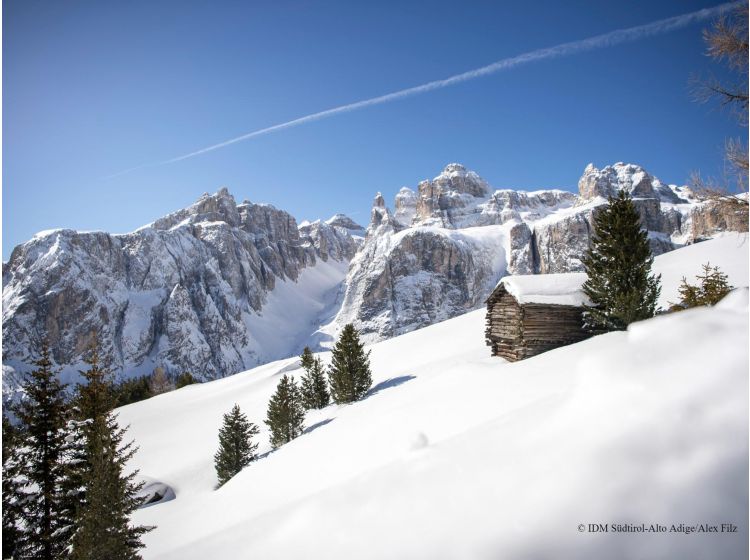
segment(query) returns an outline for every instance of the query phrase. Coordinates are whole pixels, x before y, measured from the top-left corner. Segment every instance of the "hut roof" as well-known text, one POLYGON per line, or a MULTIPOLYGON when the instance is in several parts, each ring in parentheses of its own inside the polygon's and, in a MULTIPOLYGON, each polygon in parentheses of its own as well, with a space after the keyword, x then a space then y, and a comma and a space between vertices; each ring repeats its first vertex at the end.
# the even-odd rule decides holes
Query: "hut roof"
POLYGON ((586 273, 561 273, 559 274, 542 274, 506 276, 501 279, 497 287, 501 285, 521 304, 533 303, 578 306, 591 303, 581 289, 587 277, 586 273))

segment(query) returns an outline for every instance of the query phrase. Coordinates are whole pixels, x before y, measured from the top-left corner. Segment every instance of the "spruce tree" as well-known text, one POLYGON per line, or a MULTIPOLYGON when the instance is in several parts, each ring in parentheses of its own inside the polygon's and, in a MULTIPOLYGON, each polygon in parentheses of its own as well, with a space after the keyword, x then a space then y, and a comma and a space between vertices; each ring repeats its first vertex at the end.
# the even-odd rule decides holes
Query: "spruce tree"
POLYGON ((175 388, 178 389, 193 384, 198 383, 198 380, 194 378, 192 374, 188 372, 184 372, 178 376, 175 381, 175 388))
POLYGON ((696 286, 688 284, 686 278, 683 276, 681 286, 677 289, 681 300, 678 305, 672 305, 671 310, 678 310, 701 306, 707 306, 714 305, 726 296, 734 287, 729 284, 727 275, 721 271, 718 267, 712 267, 708 264, 702 265, 703 273, 697 275, 697 279, 700 280, 700 285, 696 286))
POLYGON ((305 414, 300 391, 292 377, 284 375, 279 382, 275 393, 270 400, 265 422, 271 431, 270 440, 272 447, 277 448, 302 434, 304 427, 304 420, 305 414))
POLYGON ((593 332, 624 330, 630 323, 652 317, 655 312, 660 290, 660 276, 650 275, 653 260, 646 231, 641 228, 639 215, 629 194, 621 190, 617 197, 610 197, 608 206, 594 217, 595 230, 590 247, 582 261, 588 276, 583 286, 583 291, 590 300, 592 305, 584 305, 584 325, 593 332))
POLYGON ((309 348, 305 347, 304 351, 301 357, 302 366, 305 371, 301 381, 301 390, 303 405, 306 409, 318 409, 323 408, 329 404, 330 398, 322 362, 320 358, 314 357, 309 348))
POLYGON ((36 367, 23 384, 25 397, 15 409, 16 416, 20 419, 23 436, 18 453, 17 473, 21 475, 18 486, 21 523, 22 529, 18 543, 18 557, 51 560, 63 554, 65 543, 60 531, 63 521, 61 517, 63 506, 60 486, 63 475, 61 456, 65 441, 64 423, 65 404, 63 388, 53 370, 48 346, 45 341, 42 346, 40 356, 33 363, 36 367))
POLYGON ((329 371, 329 377, 331 396, 336 404, 353 402, 363 398, 372 385, 372 381, 369 360, 370 351, 364 352, 364 344, 360 342, 359 334, 352 324, 347 324, 343 329, 339 338, 332 351, 332 360, 329 371))
POLYGON ((2 422, 2 559, 18 557, 17 552, 18 546, 21 536, 21 531, 19 526, 22 516, 22 482, 20 478, 20 467, 18 459, 18 451, 20 435, 17 430, 3 413, 2 422))
POLYGON ((236 403, 231 411, 223 415, 223 424, 219 432, 219 449, 214 457, 219 488, 248 465, 256 458, 254 453, 258 447, 257 443, 253 444, 251 438, 259 433, 258 426, 248 421, 247 417, 241 411, 236 403))
POLYGON ((300 357, 301 365, 302 369, 308 372, 314 361, 314 355, 309 347, 306 346, 303 350, 303 352, 300 357))
POLYGON ((114 401, 110 371, 100 363, 98 347, 95 343, 86 361, 90 367, 81 373, 86 383, 77 385, 78 395, 76 401, 80 417, 78 425, 84 441, 83 456, 77 472, 81 482, 80 502, 75 515, 75 529, 71 539, 71 558, 75 560, 137 559, 139 549, 143 547, 141 536, 152 528, 129 525, 130 514, 141 505, 142 499, 136 496, 142 485, 135 482, 137 471, 128 475, 124 474, 126 464, 136 451, 132 442, 123 444, 125 430, 119 427, 112 409, 114 401))

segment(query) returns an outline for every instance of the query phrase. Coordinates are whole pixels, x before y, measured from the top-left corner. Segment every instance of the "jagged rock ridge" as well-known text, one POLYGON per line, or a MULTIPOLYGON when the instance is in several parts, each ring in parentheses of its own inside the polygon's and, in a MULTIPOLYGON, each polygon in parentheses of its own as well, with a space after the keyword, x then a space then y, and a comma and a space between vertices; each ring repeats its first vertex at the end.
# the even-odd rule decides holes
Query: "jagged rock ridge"
POLYGON ((340 213, 325 221, 297 223, 291 215, 268 204, 237 203, 226 189, 202 197, 191 207, 175 212, 129 234, 85 233, 67 230, 43 232, 16 248, 3 268, 4 391, 17 385, 32 351, 47 337, 55 360, 70 378, 95 332, 115 368, 128 375, 150 372, 157 364, 173 374, 188 371, 203 379, 212 379, 298 352, 303 345, 330 346, 342 325, 351 321, 372 341, 407 332, 479 307, 502 275, 578 271, 593 230, 593 217, 611 195, 624 188, 633 196, 656 254, 729 230, 747 230, 747 218, 699 200, 689 188, 664 184, 637 165, 619 163, 599 169, 587 165, 579 182, 578 194, 560 190, 519 191, 507 189, 494 190, 480 176, 458 164, 450 164, 436 178, 420 182, 415 190, 404 187, 396 195, 392 212, 380 192, 375 197, 367 230, 340 213))
POLYGON ((509 274, 552 273, 582 271, 581 258, 588 247, 593 230, 593 218, 608 198, 625 189, 633 198, 656 255, 725 230, 743 230, 742 220, 698 200, 690 188, 664 184, 637 165, 620 163, 598 169, 591 164, 586 167, 578 185, 579 194, 558 190, 524 192, 506 189, 493 191, 477 174, 456 163, 448 165, 435 179, 419 182, 416 192, 406 187, 397 192, 392 213, 379 192, 375 198, 365 243, 350 264, 342 306, 336 319, 321 329, 331 334, 348 322, 354 322, 371 341, 407 332, 479 307, 502 275, 509 274))
POLYGON ((212 195, 205 194, 190 207, 164 217, 129 234, 115 235, 99 232, 84 233, 71 230, 45 231, 15 249, 3 270, 3 362, 10 379, 17 379, 10 368, 22 369, 46 336, 56 363, 72 374, 95 333, 106 355, 113 357, 112 367, 129 374, 148 373, 158 364, 171 373, 187 371, 204 380, 238 372, 274 357, 257 343, 257 330, 263 327, 263 308, 268 296, 279 283, 303 282, 305 271, 325 267, 325 274, 314 275, 313 293, 333 289, 343 278, 346 262, 354 256, 359 243, 344 226, 320 222, 299 229, 293 216, 268 204, 237 203, 225 188, 212 195))

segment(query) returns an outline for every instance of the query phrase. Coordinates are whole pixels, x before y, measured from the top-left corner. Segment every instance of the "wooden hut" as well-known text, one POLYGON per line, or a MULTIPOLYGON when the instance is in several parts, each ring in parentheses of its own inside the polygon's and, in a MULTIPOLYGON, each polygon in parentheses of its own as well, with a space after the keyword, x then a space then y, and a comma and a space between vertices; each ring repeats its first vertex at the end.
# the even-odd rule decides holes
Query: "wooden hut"
POLYGON ((500 356, 510 361, 521 360, 555 348, 583 340, 589 336, 582 324, 582 305, 588 301, 580 288, 587 277, 585 273, 522 275, 503 277, 487 300, 486 331, 486 340, 494 356, 500 356))

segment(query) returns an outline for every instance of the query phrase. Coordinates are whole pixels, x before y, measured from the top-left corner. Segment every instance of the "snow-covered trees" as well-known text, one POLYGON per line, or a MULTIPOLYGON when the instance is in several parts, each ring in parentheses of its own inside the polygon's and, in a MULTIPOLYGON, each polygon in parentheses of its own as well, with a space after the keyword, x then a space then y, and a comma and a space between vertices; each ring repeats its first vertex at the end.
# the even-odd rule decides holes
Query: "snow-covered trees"
POLYGON ((309 347, 305 347, 301 359, 302 367, 305 371, 301 381, 301 391, 304 407, 307 409, 318 409, 323 408, 329 404, 330 398, 327 381, 325 377, 323 364, 320 358, 314 357, 309 347))
POLYGON ((18 527, 20 531, 17 552, 17 557, 53 560, 62 556, 66 545, 61 531, 64 527, 61 482, 63 478, 63 465, 61 458, 65 441, 65 403, 63 389, 53 370, 49 349, 45 343, 38 358, 32 363, 36 366, 23 386, 26 397, 14 411, 20 421, 23 436, 17 451, 18 455, 15 503, 20 507, 21 522, 18 527))
POLYGON ((641 228, 639 215, 629 194, 621 190, 617 197, 609 198, 609 204, 594 217, 595 230, 590 247, 582 261, 589 277, 583 285, 583 290, 592 302, 592 306, 585 306, 584 319, 586 327, 593 331, 623 330, 632 322, 648 318, 654 315, 660 290, 660 276, 650 275, 653 260, 646 231, 641 228))
POLYGON ((304 427, 305 412, 302 401, 302 395, 293 378, 284 374, 279 382, 275 393, 269 403, 266 422, 271 433, 270 440, 272 447, 277 448, 302 434, 304 427))
POLYGON ((16 553, 21 534, 19 524, 21 520, 22 506, 21 482, 19 478, 19 464, 17 452, 20 435, 17 430, 4 414, 2 420, 2 559, 18 557, 16 553))
POLYGON ((140 537, 149 528, 129 526, 130 515, 140 504, 134 479, 137 474, 123 475, 125 464, 135 452, 132 443, 122 444, 125 430, 118 427, 112 409, 115 401, 108 370, 100 365, 98 349, 95 344, 87 360, 89 368, 81 373, 86 382, 77 386, 77 394, 71 402, 66 402, 63 389, 56 377, 48 348, 45 344, 24 387, 26 398, 14 409, 21 426, 18 434, 4 421, 3 467, 3 557, 46 559, 101 560, 115 558, 127 560, 139 558, 140 537), (14 440, 15 444, 12 450, 6 446, 14 440))
POLYGON ((140 538, 150 527, 129 525, 129 518, 133 511, 139 507, 141 501, 137 494, 142 485, 135 482, 136 473, 124 474, 124 466, 136 451, 132 442, 123 443, 125 429, 120 428, 112 411, 114 402, 109 371, 101 365, 98 349, 95 344, 87 359, 88 369, 81 372, 87 383, 78 385, 78 395, 76 401, 80 417, 78 426, 83 437, 82 458, 73 468, 81 480, 82 497, 76 510, 70 557, 75 560, 82 560, 115 558, 129 560, 140 558, 138 551, 143 547, 140 538))
POLYGON ((252 437, 259 433, 258 427, 247 419, 246 415, 241 412, 239 407, 236 403, 231 410, 223 416, 223 424, 219 432, 219 449, 214 457, 214 462, 218 480, 218 486, 222 486, 230 479, 256 458, 254 453, 258 447, 257 443, 252 443, 252 437))
POLYGON ((354 402, 363 398, 371 387, 372 383, 369 361, 369 352, 364 352, 364 344, 360 341, 359 334, 352 324, 347 324, 343 329, 332 351, 332 361, 329 372, 330 389, 332 398, 337 404, 354 402))

